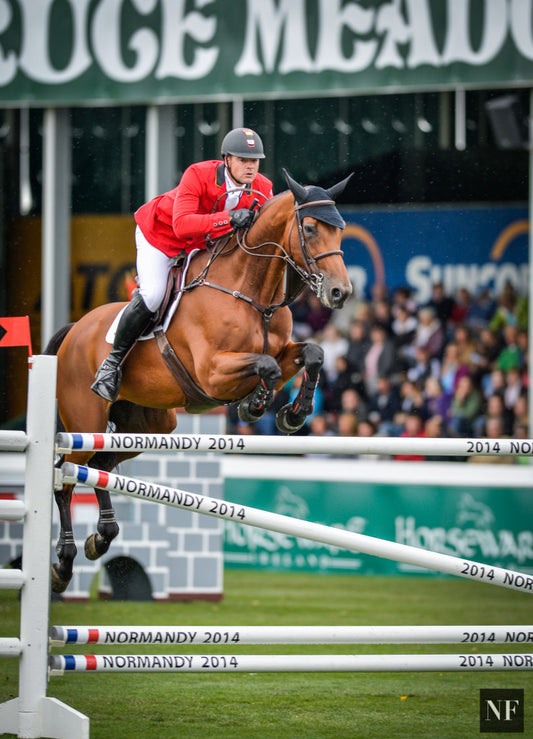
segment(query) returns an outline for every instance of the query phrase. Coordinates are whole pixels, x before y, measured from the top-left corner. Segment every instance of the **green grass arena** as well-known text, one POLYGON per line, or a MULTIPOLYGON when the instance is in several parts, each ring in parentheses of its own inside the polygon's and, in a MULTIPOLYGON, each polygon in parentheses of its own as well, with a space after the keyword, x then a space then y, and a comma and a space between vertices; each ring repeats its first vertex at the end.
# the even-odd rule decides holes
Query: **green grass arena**
MULTIPOLYGON (((112 737, 134 739, 217 737, 232 739, 254 736, 266 739, 336 737, 478 737, 480 688, 524 689, 525 704, 525 736, 533 735, 533 678, 531 672, 383 673, 199 674, 74 674, 49 679, 48 693, 90 717, 92 739, 112 737)), ((276 573, 252 570, 226 570, 224 599, 220 602, 143 603, 91 600, 85 603, 51 602, 50 624, 192 625, 207 624, 263 625, 452 625, 531 624, 531 598, 526 594, 453 578, 382 577, 304 573, 276 573)), ((505 652, 530 653, 532 644, 492 645, 479 643, 460 645, 292 645, 211 647, 209 654, 278 654, 420 654, 457 653, 468 655, 505 652)), ((19 598, 16 592, 0 592, 0 637, 19 633, 19 598)), ((0 660, 0 703, 18 695, 18 659, 0 660)), ((142 652, 143 647, 72 645, 52 651, 84 654, 142 652)), ((205 648, 185 644, 183 653, 206 652, 205 648)), ((145 647, 145 653, 169 653, 169 648, 145 647)))

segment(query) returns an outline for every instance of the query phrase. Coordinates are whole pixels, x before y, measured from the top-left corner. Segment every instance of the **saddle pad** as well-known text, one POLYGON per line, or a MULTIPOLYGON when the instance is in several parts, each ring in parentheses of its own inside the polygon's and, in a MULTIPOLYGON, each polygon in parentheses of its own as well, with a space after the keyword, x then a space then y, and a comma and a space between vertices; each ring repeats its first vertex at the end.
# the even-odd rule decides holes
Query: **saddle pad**
MULTIPOLYGON (((200 250, 196 249, 188 253, 185 264, 182 270, 180 284, 177 294, 169 308, 166 312, 163 321, 158 326, 154 326, 150 333, 142 335, 139 340, 146 340, 154 338, 154 331, 161 328, 165 333, 169 326, 171 320, 178 307, 183 291, 190 262, 195 253, 200 250)), ((121 318, 123 313, 127 306, 124 306, 117 315, 106 333, 105 340, 108 344, 113 344, 118 324, 121 318)))

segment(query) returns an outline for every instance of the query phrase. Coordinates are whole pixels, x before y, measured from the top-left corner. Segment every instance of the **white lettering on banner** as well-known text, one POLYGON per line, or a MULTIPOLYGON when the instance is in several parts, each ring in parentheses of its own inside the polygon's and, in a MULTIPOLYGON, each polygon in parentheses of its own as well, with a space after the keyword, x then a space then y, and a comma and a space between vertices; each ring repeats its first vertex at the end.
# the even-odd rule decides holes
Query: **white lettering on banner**
MULTIPOLYGON (((217 18, 206 18, 197 12, 185 13, 185 0, 162 0, 163 19, 162 24, 162 45, 161 58, 155 75, 158 80, 167 77, 183 79, 199 79, 209 74, 215 66, 220 50, 216 47, 205 49, 195 48, 193 62, 186 64, 184 48, 187 35, 198 42, 206 43, 214 38, 217 27, 217 18)), ((214 3, 214 0, 196 0, 195 5, 200 8, 214 3)))
POLYGON ((320 0, 320 16, 318 24, 319 32, 317 52, 313 71, 334 70, 346 72, 356 72, 367 68, 371 63, 378 45, 375 39, 364 41, 356 37, 362 34, 368 34, 372 29, 374 13, 371 9, 366 10, 352 3, 341 8, 341 0, 320 0), (348 57, 344 56, 342 38, 349 31, 354 39, 351 43, 352 51, 348 57))
POLYGON ((447 293, 453 295, 459 287, 467 287, 473 295, 483 288, 489 288, 495 295, 499 295, 508 281, 522 294, 528 294, 529 266, 526 262, 522 264, 488 262, 483 264, 435 264, 428 255, 420 255, 410 259, 407 263, 405 272, 407 284, 415 291, 414 297, 417 302, 422 303, 427 302, 431 296, 432 285, 436 282, 442 281, 447 293))
MULTIPOLYGON (((19 0, 22 19, 22 43, 19 63, 22 71, 30 78, 36 81, 51 84, 58 84, 74 80, 83 74, 91 65, 91 58, 86 39, 86 29, 88 25, 88 9, 90 0, 81 0, 65 3, 69 8, 73 23, 73 37, 71 41, 72 51, 69 63, 63 70, 56 69, 52 66, 49 54, 49 49, 54 43, 54 29, 50 22, 51 13, 54 0, 19 0)), ((0 77, 4 76, 0 70, 0 77)))
POLYGON ((398 515, 395 520, 395 538, 396 542, 469 559, 485 559, 513 558, 516 562, 523 563, 533 561, 533 532, 527 530, 516 533, 503 529, 495 531, 453 527, 448 529, 441 527, 418 526, 414 516, 403 517, 398 515))
POLYGON ((439 53, 435 42, 431 19, 430 10, 425 0, 406 0, 406 13, 409 20, 405 20, 401 12, 399 4, 393 4, 382 6, 378 12, 376 31, 383 36, 383 43, 375 64, 377 70, 390 66, 400 69, 404 67, 404 61, 400 53, 399 47, 409 43, 409 51, 406 62, 408 68, 415 68, 420 65, 425 64, 439 67, 439 53))
POLYGON ((246 30, 243 51, 234 71, 238 76, 249 75, 261 75, 265 72, 274 72, 279 46, 283 43, 279 65, 279 73, 284 74, 295 71, 313 72, 313 65, 308 46, 306 28, 305 0, 282 0, 276 5, 274 0, 248 0, 246 30), (263 56, 263 65, 260 60, 258 45, 260 40, 263 56))
MULTIPOLYGON (((443 48, 438 47, 434 30, 436 21, 431 0, 381 1, 366 7, 366 3, 343 0, 304 0, 249 0, 239 5, 246 20, 243 39, 234 39, 235 59, 233 73, 238 76, 272 73, 283 76, 294 72, 319 73, 327 70, 350 73, 376 68, 415 69, 425 65, 438 69, 458 62, 478 67, 494 61, 506 43, 513 46, 519 59, 533 60, 532 0, 446 0, 443 48), (310 28, 310 9, 316 7, 316 28, 310 28)), ((215 69, 222 48, 215 41, 221 15, 227 5, 208 0, 77 0, 0 0, 0 34, 13 29, 13 5, 18 7, 20 19, 20 39, 8 48, 0 45, 0 87, 12 83, 19 69, 32 81, 53 85, 71 82, 79 78, 92 67, 97 67, 111 80, 124 83, 139 82, 151 77, 194 80, 206 77, 215 69), (53 22, 53 12, 70 13, 71 37, 65 37, 53 22), (49 51, 59 45, 70 51, 69 60, 62 69, 55 68, 49 51), (141 16, 133 32, 125 31, 124 16, 130 20, 141 16), (149 27, 154 17, 159 17, 160 28, 149 27)))
POLYGON ((464 62, 474 65, 482 65, 494 58, 500 50, 506 38, 508 29, 507 0, 486 0, 483 4, 483 25, 481 35, 481 40, 478 50, 474 51, 471 46, 470 31, 471 26, 469 14, 471 2, 458 2, 454 0, 448 0, 447 11, 449 20, 448 29, 453 28, 453 33, 447 33, 442 59, 442 64, 451 64, 455 62, 464 62))
MULTIPOLYGON (((17 63, 16 55, 14 51, 10 51, 5 55, 0 46, 0 85, 6 85, 12 81, 16 75, 17 63)), ((0 34, 9 27, 12 17, 12 9, 6 0, 0 0, 0 34)))
MULTIPOLYGON (((156 33, 148 28, 142 28, 134 32, 128 42, 128 48, 135 53, 136 63, 132 66, 126 66, 122 57, 122 30, 120 21, 122 12, 123 0, 101 0, 94 14, 92 33, 92 41, 96 57, 103 71, 112 79, 122 82, 130 82, 139 81, 147 77, 152 71, 157 61, 159 50, 159 41, 156 33)), ((157 0, 130 0, 139 13, 145 14, 152 11, 157 4, 157 0)))
POLYGON ((523 56, 529 59, 533 59, 533 37, 532 14, 532 5, 530 1, 524 2, 524 0, 512 0, 510 7, 510 25, 511 35, 515 42, 517 48, 523 56))

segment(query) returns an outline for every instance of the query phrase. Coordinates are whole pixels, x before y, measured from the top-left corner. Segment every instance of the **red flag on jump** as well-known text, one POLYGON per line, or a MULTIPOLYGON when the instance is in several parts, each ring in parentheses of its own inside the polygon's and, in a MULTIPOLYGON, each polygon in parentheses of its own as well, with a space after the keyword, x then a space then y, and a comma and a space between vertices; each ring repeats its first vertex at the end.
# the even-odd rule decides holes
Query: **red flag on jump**
POLYGON ((29 316, 23 316, 21 317, 0 317, 0 347, 28 346, 28 355, 32 357, 32 349, 29 316))

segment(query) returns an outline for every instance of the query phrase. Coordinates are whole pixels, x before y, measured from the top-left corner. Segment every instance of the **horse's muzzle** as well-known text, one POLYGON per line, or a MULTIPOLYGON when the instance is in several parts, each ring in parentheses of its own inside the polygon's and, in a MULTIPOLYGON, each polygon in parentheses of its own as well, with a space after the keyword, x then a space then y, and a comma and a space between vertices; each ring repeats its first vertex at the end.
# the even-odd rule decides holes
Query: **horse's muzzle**
POLYGON ((333 282, 325 281, 323 288, 322 302, 327 308, 338 309, 342 308, 346 299, 351 295, 353 288, 350 281, 341 284, 333 282))

